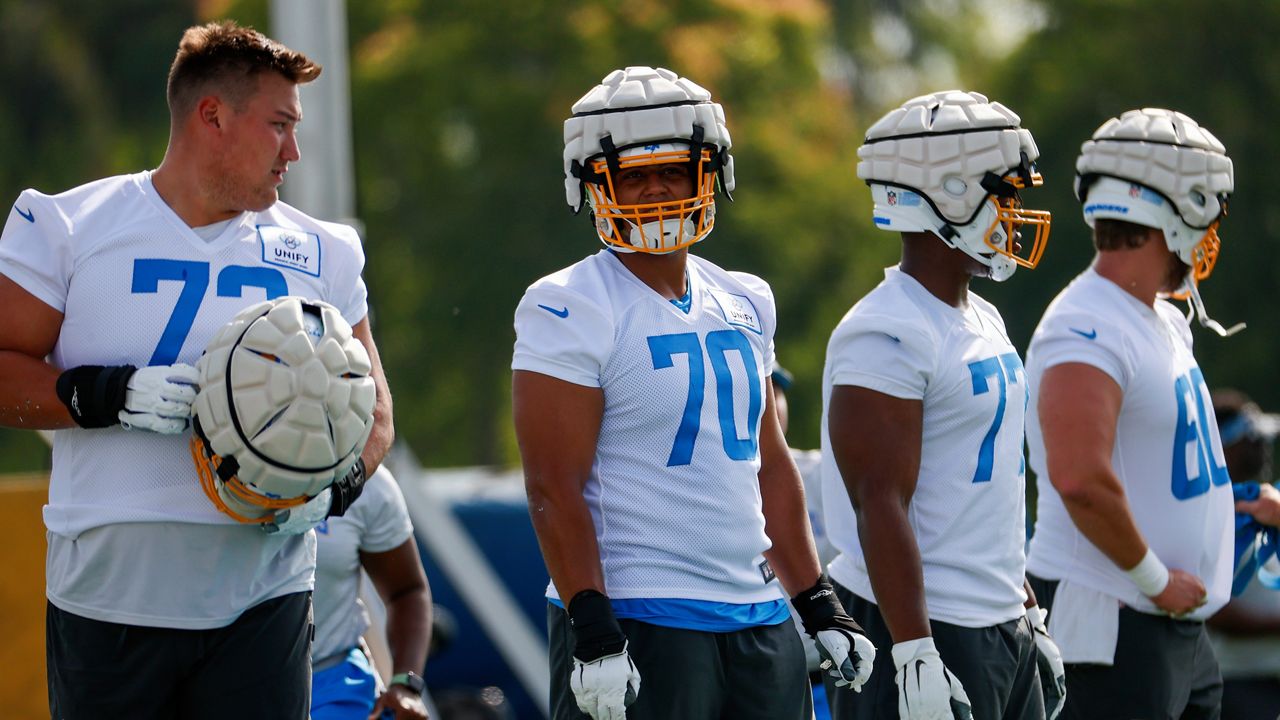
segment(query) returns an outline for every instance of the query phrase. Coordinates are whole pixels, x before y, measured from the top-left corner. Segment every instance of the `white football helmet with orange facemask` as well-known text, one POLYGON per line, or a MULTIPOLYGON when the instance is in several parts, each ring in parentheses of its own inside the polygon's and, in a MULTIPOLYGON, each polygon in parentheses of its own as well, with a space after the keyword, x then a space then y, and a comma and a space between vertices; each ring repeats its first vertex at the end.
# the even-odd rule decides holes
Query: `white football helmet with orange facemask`
POLYGON ((714 228, 717 181, 727 196, 734 188, 733 162, 729 152, 731 141, 720 104, 712 102, 710 92, 664 68, 630 67, 611 73, 572 106, 573 116, 565 121, 564 171, 567 203, 575 213, 589 202, 596 231, 604 245, 620 252, 669 253, 702 240, 714 228), (673 202, 619 204, 614 184, 626 169, 669 163, 685 164, 693 182, 693 196, 673 202))
POLYGON ((1243 328, 1242 324, 1228 330, 1207 316, 1197 286, 1212 273, 1221 247, 1217 229, 1227 210, 1228 198, 1234 187, 1233 165, 1221 142, 1193 119, 1181 113, 1155 107, 1128 111, 1105 122, 1083 146, 1076 167, 1075 193, 1083 205, 1084 220, 1092 228, 1097 219, 1113 219, 1162 230, 1167 247, 1189 268, 1184 283, 1172 296, 1189 299, 1201 323, 1223 336, 1243 328))
POLYGON ((1018 267, 1034 268, 1045 250, 1050 228, 1050 213, 1023 208, 1019 191, 1043 184, 1034 164, 1039 152, 1029 131, 1020 127, 1020 118, 1010 110, 978 93, 952 90, 916 97, 888 113, 868 130, 864 144, 858 149, 857 175, 871 186, 876 227, 895 232, 930 232, 989 268, 989 277, 1000 282, 1009 278, 1018 267))

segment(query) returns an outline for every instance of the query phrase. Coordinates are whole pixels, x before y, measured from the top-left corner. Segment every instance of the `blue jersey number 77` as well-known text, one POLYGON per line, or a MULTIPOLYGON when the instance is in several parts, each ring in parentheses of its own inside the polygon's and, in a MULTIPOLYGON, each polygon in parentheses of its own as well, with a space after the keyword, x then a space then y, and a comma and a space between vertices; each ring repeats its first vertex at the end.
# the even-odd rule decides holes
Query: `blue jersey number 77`
MULTIPOLYGON (((1008 384, 1018 382, 1018 374, 1022 373, 1025 381, 1025 374, 1021 360, 1016 353, 1006 353, 967 364, 971 374, 973 396, 984 394, 990 391, 989 379, 994 379, 998 392, 998 402, 992 423, 982 440, 979 450, 977 466, 972 482, 977 483, 989 482, 993 476, 995 442, 1002 425, 1006 409, 1008 384)), ((1020 454, 1020 473, 1023 469, 1023 459, 1020 454)))

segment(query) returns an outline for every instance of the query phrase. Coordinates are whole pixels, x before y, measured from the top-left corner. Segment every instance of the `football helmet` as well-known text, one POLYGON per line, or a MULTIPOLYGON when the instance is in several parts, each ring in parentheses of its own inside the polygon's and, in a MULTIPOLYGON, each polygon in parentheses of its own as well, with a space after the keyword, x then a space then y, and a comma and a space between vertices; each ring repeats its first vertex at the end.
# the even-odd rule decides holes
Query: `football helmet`
POLYGON ((1045 250, 1051 223, 1050 212, 1023 208, 1020 191, 1043 184, 1034 164, 1039 152, 1030 131, 1020 127, 1020 118, 1006 107, 978 93, 950 90, 912 98, 880 119, 867 132, 864 144, 858 150, 857 175, 871 187, 874 206, 873 222, 881 229, 899 232, 930 232, 989 268, 989 277, 1000 282, 1009 278, 1018 267, 1035 268, 1045 250), (1030 238, 1018 235, 1029 228, 1035 231, 1030 238))
POLYGON ((262 523, 271 520, 279 509, 298 507, 325 490, 356 463, 372 430, 376 394, 368 353, 336 308, 324 302, 289 296, 248 306, 217 333, 196 365, 201 388, 194 403, 195 418, 191 449, 203 490, 218 509, 241 523, 262 523))
POLYGON ((1155 108, 1128 111, 1105 122, 1082 147, 1076 166, 1075 193, 1084 206, 1085 221, 1092 227, 1097 218, 1116 219, 1163 230, 1168 248, 1193 269, 1194 281, 1204 280, 1212 271, 1220 243, 1216 230, 1226 212, 1228 199, 1234 187, 1233 166, 1221 142, 1191 118, 1179 112, 1155 108), (1099 182, 1107 177, 1119 182, 1099 182))
POLYGON ((572 106, 572 116, 564 122, 564 167, 567 204, 576 213, 588 202, 597 235, 606 246, 621 252, 669 253, 702 240, 714 229, 716 181, 728 197, 734 188, 733 161, 729 153, 731 142, 721 105, 712 101, 709 91, 667 69, 638 66, 613 71, 572 106), (686 164, 694 186, 692 197, 674 202, 626 204, 618 203, 614 182, 627 169, 666 163, 686 164))
POLYGON ((1221 248, 1218 227, 1227 210, 1229 196, 1234 187, 1233 164, 1220 140, 1183 113, 1159 108, 1133 109, 1106 121, 1083 146, 1076 165, 1075 194, 1082 203, 1085 222, 1092 227, 1098 218, 1115 219, 1162 230, 1168 249, 1190 268, 1185 283, 1173 296, 1182 298, 1189 297, 1203 324, 1208 320, 1196 286, 1212 273, 1221 248))

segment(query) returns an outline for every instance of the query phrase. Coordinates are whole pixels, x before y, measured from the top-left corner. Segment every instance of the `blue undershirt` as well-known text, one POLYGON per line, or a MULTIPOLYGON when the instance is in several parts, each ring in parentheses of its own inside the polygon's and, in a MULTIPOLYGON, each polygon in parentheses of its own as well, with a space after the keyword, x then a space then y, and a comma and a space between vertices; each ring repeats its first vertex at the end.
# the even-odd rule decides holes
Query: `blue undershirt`
MULTIPOLYGON (((781 599, 756 603, 743 604, 672 598, 636 598, 632 599, 610 599, 611 605, 618 619, 631 619, 659 626, 710 632, 732 632, 755 627, 777 625, 790 620, 790 612, 787 603, 781 599)), ((563 609, 563 601, 553 598, 548 598, 548 602, 563 609)))

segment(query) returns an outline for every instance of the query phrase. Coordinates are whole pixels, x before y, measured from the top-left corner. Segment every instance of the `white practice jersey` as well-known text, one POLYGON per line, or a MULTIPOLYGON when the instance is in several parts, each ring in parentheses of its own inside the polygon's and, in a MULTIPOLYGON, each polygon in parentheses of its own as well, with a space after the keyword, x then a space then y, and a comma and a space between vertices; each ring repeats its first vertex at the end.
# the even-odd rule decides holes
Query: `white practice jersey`
POLYGON ((759 485, 758 433, 765 403, 764 390, 774 362, 775 309, 770 287, 757 277, 725 270, 690 254, 687 269, 691 304, 687 313, 637 279, 611 251, 604 250, 531 285, 516 310, 513 369, 538 372, 579 385, 602 388, 605 404, 595 459, 584 493, 594 522, 608 596, 615 598, 673 598, 747 604, 779 599, 781 591, 767 582, 760 565, 770 542, 765 533, 759 485))
POLYGON ((344 655, 354 647, 370 624, 368 613, 359 596, 361 572, 360 553, 381 553, 395 549, 413 536, 413 530, 403 496, 394 478, 384 465, 369 477, 362 493, 343 516, 329 518, 316 528, 317 546, 317 564, 313 600, 316 631, 312 647, 312 660, 327 659, 338 654, 344 655))
POLYGON ((894 266, 885 271, 885 280, 852 308, 835 328, 828 346, 823 389, 822 454, 823 503, 829 540, 839 553, 829 567, 830 576, 863 598, 876 602, 858 535, 856 516, 834 457, 826 419, 834 386, 859 386, 895 397, 923 401, 920 469, 908 516, 921 555, 926 601, 930 618, 966 627, 987 627, 1024 615, 1025 512, 1023 447, 1026 382, 1020 357, 1008 339, 1003 321, 994 306, 970 292, 968 309, 954 308, 934 296, 913 278, 894 266))
MULTIPOLYGON (((54 196, 27 189, 15 202, 0 240, 0 272, 64 316, 61 330, 49 360, 54 366, 195 364, 214 333, 248 304, 290 293, 335 304, 353 325, 366 316, 366 290, 360 275, 364 259, 358 236, 350 227, 315 220, 283 203, 233 218, 212 241, 203 240, 168 207, 144 173, 102 179, 54 196)), ((52 534, 48 594, 63 609, 107 621, 182 627, 218 626, 234 619, 245 607, 285 592, 309 589, 313 573, 313 541, 268 539, 258 528, 240 526, 213 506, 200 487, 189 447, 190 434, 161 435, 115 427, 56 431, 49 501, 44 510, 45 524, 52 534), (145 547, 152 535, 170 537, 156 526, 168 522, 220 527, 190 532, 193 541, 180 549, 153 550, 147 564, 127 564, 107 582, 122 592, 111 593, 84 560, 112 553, 111 547, 145 547), (223 588, 203 593, 189 592, 192 583, 223 588), (160 578, 174 592, 148 592, 160 578)))
POLYGON ((1205 620, 1229 600, 1233 563, 1233 498, 1207 385, 1192 353, 1192 338, 1187 320, 1171 303, 1158 299, 1153 310, 1090 268, 1063 290, 1045 312, 1029 347, 1027 368, 1031 392, 1028 428, 1030 458, 1038 489, 1037 519, 1027 570, 1041 578, 1070 581, 1115 598, 1142 612, 1162 614, 1131 580, 1076 528, 1046 471, 1045 450, 1036 409, 1039 381, 1050 367, 1065 363, 1083 363, 1104 371, 1124 392, 1111 464, 1123 486, 1128 505, 1147 544, 1168 567, 1197 575, 1207 588, 1207 603, 1187 617, 1205 620))

